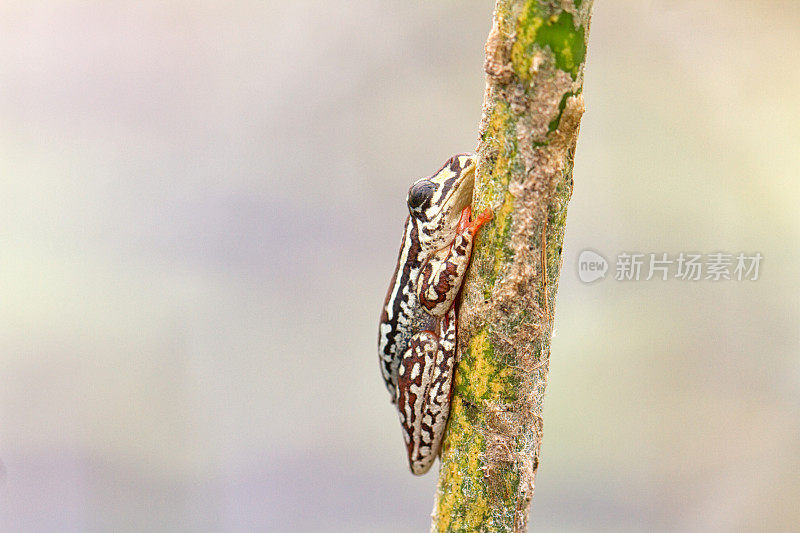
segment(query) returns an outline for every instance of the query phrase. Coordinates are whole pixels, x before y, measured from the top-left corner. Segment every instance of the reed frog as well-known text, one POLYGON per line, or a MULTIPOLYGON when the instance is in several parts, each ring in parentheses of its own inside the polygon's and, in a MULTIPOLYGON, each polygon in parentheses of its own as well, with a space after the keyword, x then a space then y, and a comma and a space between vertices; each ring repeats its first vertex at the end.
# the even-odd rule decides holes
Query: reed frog
POLYGON ((460 154, 449 159, 442 168, 433 175, 416 181, 410 188, 407 197, 409 215, 406 222, 397 265, 388 290, 381 314, 378 343, 381 371, 392 401, 397 407, 406 445, 410 469, 417 476, 429 470, 439 452, 450 409, 453 376, 456 359, 456 307, 457 297, 470 260, 473 242, 477 232, 492 216, 492 210, 486 209, 474 221, 470 220, 476 160, 473 154, 460 154))

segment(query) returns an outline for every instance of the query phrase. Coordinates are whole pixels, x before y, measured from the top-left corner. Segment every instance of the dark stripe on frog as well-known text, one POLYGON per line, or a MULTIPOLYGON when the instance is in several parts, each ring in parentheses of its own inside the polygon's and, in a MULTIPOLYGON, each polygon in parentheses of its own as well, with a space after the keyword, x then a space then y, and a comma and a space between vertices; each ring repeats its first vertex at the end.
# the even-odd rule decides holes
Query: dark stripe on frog
POLYGON ((461 165, 460 159, 460 155, 457 155, 452 157, 449 161, 449 169, 457 174, 459 174, 462 168, 461 165))

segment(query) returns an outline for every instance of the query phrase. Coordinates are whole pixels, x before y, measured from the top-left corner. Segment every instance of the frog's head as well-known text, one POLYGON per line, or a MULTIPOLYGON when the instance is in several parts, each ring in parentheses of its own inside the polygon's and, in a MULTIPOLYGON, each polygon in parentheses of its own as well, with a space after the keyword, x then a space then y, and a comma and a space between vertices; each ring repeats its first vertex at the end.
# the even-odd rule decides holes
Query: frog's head
POLYGON ((441 169, 432 176, 418 180, 409 189, 407 200, 410 216, 416 221, 419 231, 420 244, 429 249, 436 250, 452 239, 455 233, 462 210, 471 203, 473 190, 475 170, 475 156, 471 154, 459 154, 449 159, 441 169))

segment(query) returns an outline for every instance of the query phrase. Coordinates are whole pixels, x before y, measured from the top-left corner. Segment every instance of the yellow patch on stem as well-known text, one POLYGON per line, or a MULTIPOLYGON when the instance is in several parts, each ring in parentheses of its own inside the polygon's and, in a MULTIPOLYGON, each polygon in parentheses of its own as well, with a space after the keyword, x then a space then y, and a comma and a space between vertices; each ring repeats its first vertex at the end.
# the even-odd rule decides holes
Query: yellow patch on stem
POLYGON ((488 512, 488 506, 484 496, 470 501, 470 507, 465 511, 460 505, 463 501, 465 490, 472 493, 478 485, 473 479, 465 479, 464 474, 470 472, 480 472, 478 463, 481 451, 485 447, 481 441, 480 435, 476 433, 471 423, 467 420, 464 404, 460 397, 456 395, 451 406, 450 421, 450 438, 442 453, 442 475, 440 475, 440 486, 444 479, 449 490, 440 492, 440 497, 437 509, 438 514, 437 529, 441 531, 464 530, 464 522, 467 522, 468 530, 475 530, 488 512))
MULTIPOLYGON (((514 197, 510 192, 506 191, 503 203, 494 215, 495 223, 495 238, 499 240, 506 234, 511 218, 511 214, 514 209, 514 197)), ((495 275, 499 274, 500 270, 507 260, 502 243, 494 247, 494 260, 493 271, 495 275)))

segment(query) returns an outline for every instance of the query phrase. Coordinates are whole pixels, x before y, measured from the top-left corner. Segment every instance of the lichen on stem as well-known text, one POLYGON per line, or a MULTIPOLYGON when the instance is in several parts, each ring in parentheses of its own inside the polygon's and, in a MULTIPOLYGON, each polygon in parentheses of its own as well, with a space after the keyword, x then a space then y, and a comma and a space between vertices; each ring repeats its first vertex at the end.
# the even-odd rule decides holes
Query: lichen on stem
POLYGON ((572 192, 573 157, 583 108, 582 86, 592 0, 497 0, 492 28, 486 44, 487 83, 483 106, 473 211, 493 208, 495 217, 479 234, 463 291, 459 319, 459 361, 450 418, 442 450, 442 459, 431 531, 526 531, 542 435, 542 405, 547 378, 554 306, 559 276, 567 205, 572 192))

